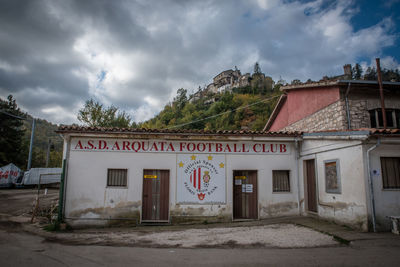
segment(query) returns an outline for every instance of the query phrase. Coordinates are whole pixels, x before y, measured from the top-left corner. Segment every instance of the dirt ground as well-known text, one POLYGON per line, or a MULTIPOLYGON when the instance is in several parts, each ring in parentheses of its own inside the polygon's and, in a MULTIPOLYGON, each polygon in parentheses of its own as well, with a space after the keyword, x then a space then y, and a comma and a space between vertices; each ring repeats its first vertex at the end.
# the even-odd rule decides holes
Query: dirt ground
POLYGON ((0 216, 4 226, 4 221, 19 223, 23 230, 43 236, 48 240, 68 244, 133 246, 138 247, 180 247, 184 248, 203 247, 264 247, 295 248, 318 247, 336 246, 341 245, 330 236, 314 230, 301 226, 288 223, 272 224, 267 225, 250 223, 201 225, 169 226, 146 226, 118 228, 103 228, 83 229, 64 232, 48 232, 43 230, 43 225, 50 223, 50 212, 58 202, 58 189, 48 189, 45 195, 45 189, 40 190, 39 207, 38 212, 33 224, 30 223, 32 212, 36 202, 37 189, 8 189, 0 191, 0 216))
MULTIPOLYGON (((38 190, 35 188, 26 188, 22 189, 0 189, 0 215, 5 215, 24 218, 25 217, 30 217, 33 209, 36 203, 36 198, 38 190)), ((59 194, 59 190, 55 188, 41 188, 39 195, 39 210, 43 211, 51 208, 58 204, 58 200, 59 194)))

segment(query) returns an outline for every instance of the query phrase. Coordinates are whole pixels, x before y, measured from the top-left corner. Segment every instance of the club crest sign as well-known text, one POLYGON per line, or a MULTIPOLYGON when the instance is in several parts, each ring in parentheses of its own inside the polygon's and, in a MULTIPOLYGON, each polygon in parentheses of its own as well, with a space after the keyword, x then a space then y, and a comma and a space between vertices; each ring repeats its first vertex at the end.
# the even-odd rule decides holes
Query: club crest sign
POLYGON ((225 156, 216 154, 177 154, 177 203, 203 203, 207 204, 212 203, 225 203, 226 188, 225 173, 225 156))

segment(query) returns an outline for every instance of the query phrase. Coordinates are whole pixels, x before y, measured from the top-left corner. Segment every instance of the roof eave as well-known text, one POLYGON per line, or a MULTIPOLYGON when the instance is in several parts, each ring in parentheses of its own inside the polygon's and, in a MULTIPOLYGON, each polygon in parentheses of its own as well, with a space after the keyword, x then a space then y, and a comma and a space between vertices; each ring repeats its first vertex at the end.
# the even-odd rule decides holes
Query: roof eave
POLYGON ((279 99, 277 104, 276 105, 267 122, 263 130, 264 131, 269 131, 270 128, 275 120, 281 109, 287 98, 287 95, 285 94, 283 94, 279 99))

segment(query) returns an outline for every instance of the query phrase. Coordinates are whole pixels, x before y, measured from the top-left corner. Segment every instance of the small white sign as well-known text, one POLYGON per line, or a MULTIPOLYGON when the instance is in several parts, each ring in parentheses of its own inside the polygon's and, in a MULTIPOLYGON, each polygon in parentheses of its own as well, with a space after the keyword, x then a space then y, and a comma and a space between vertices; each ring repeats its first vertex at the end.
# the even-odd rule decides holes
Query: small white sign
POLYGON ((246 193, 246 184, 242 184, 242 193, 246 193))
POLYGON ((253 191, 253 184, 246 184, 246 193, 252 193, 253 191))
POLYGON ((242 180, 240 179, 235 179, 235 185, 242 185, 242 180))

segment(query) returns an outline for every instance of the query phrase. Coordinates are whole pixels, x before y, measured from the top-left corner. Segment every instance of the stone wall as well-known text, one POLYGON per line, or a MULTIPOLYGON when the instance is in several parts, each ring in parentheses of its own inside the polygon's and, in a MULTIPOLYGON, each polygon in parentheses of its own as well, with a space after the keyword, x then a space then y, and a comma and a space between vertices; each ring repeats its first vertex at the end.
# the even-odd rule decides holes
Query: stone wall
POLYGON ((369 128, 370 126, 370 118, 368 110, 368 101, 366 100, 349 100, 350 119, 350 123, 351 129, 369 128))
POLYGON ((283 131, 303 131, 310 132, 315 131, 334 130, 338 130, 347 129, 347 124, 345 108, 345 103, 342 99, 296 122, 280 130, 283 131))
MULTIPOLYGON (((313 131, 336 130, 344 130, 348 129, 346 107, 344 98, 304 118, 280 130, 283 131, 304 131, 309 132, 313 131)), ((350 123, 351 129, 369 128, 371 127, 369 110, 380 108, 380 99, 361 99, 354 97, 353 99, 349 99, 350 123)), ((385 99, 385 105, 387 109, 400 109, 400 101, 397 99, 385 99)))

